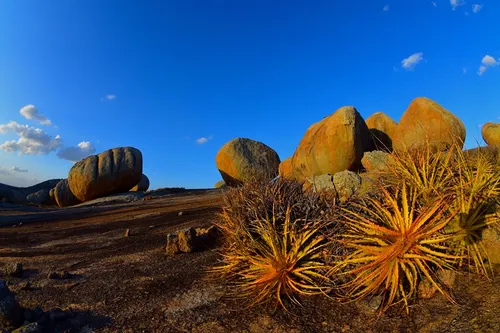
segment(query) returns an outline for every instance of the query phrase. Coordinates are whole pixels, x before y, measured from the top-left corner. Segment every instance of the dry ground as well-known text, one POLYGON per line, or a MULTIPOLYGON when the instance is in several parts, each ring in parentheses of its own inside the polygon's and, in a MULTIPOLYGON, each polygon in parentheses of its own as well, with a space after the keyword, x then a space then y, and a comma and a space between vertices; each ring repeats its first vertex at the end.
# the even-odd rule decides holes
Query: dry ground
POLYGON ((164 254, 165 234, 190 226, 201 227, 210 225, 220 208, 221 191, 207 191, 191 191, 123 205, 50 211, 31 209, 4 209, 0 214, 0 225, 12 222, 13 226, 0 227, 0 268, 6 263, 21 262, 27 270, 22 278, 9 278, 10 288, 15 291, 22 306, 29 308, 40 306, 46 311, 56 308, 67 309, 90 314, 86 321, 68 332, 255 332, 496 332, 500 332, 500 280, 489 282, 473 276, 460 276, 455 292, 457 305, 450 304, 441 296, 412 305, 410 317, 395 309, 378 318, 366 302, 342 305, 323 297, 304 298, 302 307, 293 307, 290 314, 264 306, 247 309, 242 307, 240 302, 224 297, 225 288, 223 282, 206 281, 205 269, 218 261, 216 249, 203 252, 168 257, 164 254), (49 272, 66 270, 76 276, 69 280, 53 280, 46 278, 49 272), (20 288, 28 281, 32 285, 27 291, 20 288), (130 229, 130 237, 124 237, 125 229, 130 229))

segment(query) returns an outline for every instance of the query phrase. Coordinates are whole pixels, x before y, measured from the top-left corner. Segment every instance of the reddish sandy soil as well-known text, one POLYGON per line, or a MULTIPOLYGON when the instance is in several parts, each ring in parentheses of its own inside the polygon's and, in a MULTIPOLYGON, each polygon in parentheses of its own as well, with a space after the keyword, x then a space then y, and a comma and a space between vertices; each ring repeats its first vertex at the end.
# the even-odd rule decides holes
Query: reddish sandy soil
POLYGON ((45 311, 57 308, 68 309, 89 315, 69 329, 53 327, 52 332, 250 332, 254 333, 275 332, 500 332, 500 281, 491 282, 469 275, 459 276, 455 291, 456 305, 449 303, 441 296, 419 301, 411 307, 410 315, 395 309, 377 318, 367 302, 340 304, 325 297, 310 297, 302 300, 302 307, 292 307, 289 313, 263 306, 246 309, 238 301, 227 298, 223 281, 207 280, 205 270, 218 261, 217 248, 197 253, 166 256, 164 252, 166 234, 189 226, 206 227, 213 221, 222 201, 220 191, 189 191, 181 194, 162 196, 125 205, 40 212, 27 209, 8 209, 0 212, 0 224, 10 221, 17 215, 14 226, 0 227, 0 267, 7 263, 21 262, 26 270, 22 278, 8 278, 9 286, 23 307, 32 309, 39 306, 45 311), (53 271, 68 271, 75 275, 71 280, 48 280, 47 275, 53 271), (26 290, 21 288, 28 280, 32 286, 26 290), (130 229, 130 237, 124 237, 125 229, 130 229))

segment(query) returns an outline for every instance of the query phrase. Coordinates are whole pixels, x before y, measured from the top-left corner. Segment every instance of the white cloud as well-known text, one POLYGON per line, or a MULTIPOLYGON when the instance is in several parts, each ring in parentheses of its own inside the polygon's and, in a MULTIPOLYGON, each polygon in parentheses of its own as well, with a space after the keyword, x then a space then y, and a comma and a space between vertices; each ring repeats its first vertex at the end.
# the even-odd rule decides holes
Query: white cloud
POLYGON ((112 100, 116 99, 117 96, 113 94, 109 94, 105 96, 105 99, 108 100, 112 100))
POLYGON ((88 142, 89 141, 80 142, 77 147, 66 147, 61 149, 57 154, 59 158, 75 162, 77 162, 86 157, 95 153, 96 150, 92 143, 88 142))
POLYGON ((209 137, 201 137, 197 139, 196 138, 196 143, 200 144, 204 144, 205 143, 212 139, 212 136, 207 136, 209 137))
POLYGON ((383 11, 389 11, 390 7, 389 4, 387 4, 383 7, 383 11))
POLYGON ((497 60, 493 57, 489 55, 486 55, 482 58, 481 63, 481 64, 478 71, 478 75, 480 75, 484 74, 489 67, 494 67, 500 64, 500 59, 498 60, 497 60))
POLYGON ((423 52, 418 52, 420 53, 415 53, 406 58, 401 61, 401 67, 408 70, 412 70, 417 64, 423 60, 423 52))
POLYGON ((465 1, 463 0, 450 0, 450 4, 452 8, 452 10, 454 10, 460 6, 461 6, 465 5, 465 1))
POLYGON ((33 105, 27 105, 20 109, 20 113, 23 117, 27 119, 36 121, 43 125, 50 125, 52 124, 50 120, 45 116, 43 114, 39 113, 39 110, 33 105))
POLYGON ((468 68, 464 67, 462 69, 463 74, 466 74, 468 70, 468 68))
POLYGON ((482 9, 483 5, 475 4, 473 4, 472 7, 472 11, 477 14, 482 9))
POLYGON ((3 150, 7 152, 17 152, 29 155, 44 155, 55 150, 61 146, 62 142, 61 137, 58 135, 54 138, 50 136, 44 131, 38 128, 29 127, 28 125, 21 125, 14 121, 12 121, 7 124, 0 124, 0 134, 4 134, 12 132, 19 136, 18 140, 7 141, 0 145, 0 150, 3 150))
POLYGON ((435 7, 437 7, 437 3, 433 1, 433 2, 430 3, 435 7))
POLYGON ((8 168, 0 167, 0 183, 1 183, 13 186, 22 187, 26 187, 31 186, 40 182, 35 175, 36 174, 30 175, 31 174, 21 172, 21 173, 13 171, 13 168, 8 168))
POLYGON ((13 166, 10 170, 17 172, 24 173, 28 172, 28 170, 27 169, 23 169, 17 166, 13 166))

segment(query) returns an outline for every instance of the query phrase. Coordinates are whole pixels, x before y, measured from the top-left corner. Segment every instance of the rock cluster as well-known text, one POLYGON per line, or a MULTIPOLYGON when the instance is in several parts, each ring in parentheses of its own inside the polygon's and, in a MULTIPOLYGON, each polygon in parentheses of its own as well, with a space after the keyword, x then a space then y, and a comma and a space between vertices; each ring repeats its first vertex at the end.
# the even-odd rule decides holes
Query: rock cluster
POLYGON ((165 250, 167 255, 172 255, 182 253, 190 253, 199 251, 211 247, 216 243, 219 236, 219 230, 214 226, 207 229, 199 228, 190 228, 171 233, 167 235, 167 241, 165 250))

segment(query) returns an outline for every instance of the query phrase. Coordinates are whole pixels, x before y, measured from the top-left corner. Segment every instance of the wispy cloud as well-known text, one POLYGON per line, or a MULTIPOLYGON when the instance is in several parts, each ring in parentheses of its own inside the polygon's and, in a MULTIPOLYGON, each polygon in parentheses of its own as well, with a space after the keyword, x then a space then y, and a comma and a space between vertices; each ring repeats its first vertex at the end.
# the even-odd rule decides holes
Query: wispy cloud
POLYGON ((457 10, 455 9, 461 6, 465 5, 465 1, 463 0, 450 0, 450 4, 452 8, 452 10, 457 10))
POLYGON ((17 166, 13 166, 10 170, 17 172, 23 173, 27 173, 28 171, 27 169, 23 169, 17 166))
POLYGON ((433 1, 430 3, 435 7, 437 7, 437 3, 433 1))
POLYGON ((62 141, 60 136, 58 134, 55 138, 49 135, 44 131, 38 128, 29 127, 28 125, 21 125, 14 121, 12 121, 6 124, 0 124, 0 134, 5 134, 11 132, 16 134, 19 138, 18 140, 7 141, 0 145, 0 150, 3 150, 7 152, 17 152, 21 154, 32 155, 45 155, 61 147, 62 141))
POLYGON ((391 5, 387 4, 383 7, 383 11, 389 11, 390 7, 390 6, 391 5))
POLYGON ((211 137, 213 136, 209 136, 207 137, 201 137, 195 140, 197 144, 202 144, 206 143, 213 138, 211 137))
POLYGON ((43 125, 45 125, 49 126, 52 124, 50 120, 45 116, 43 114, 39 113, 39 111, 35 106, 30 104, 25 106, 20 109, 20 114, 25 118, 29 120, 33 120, 43 125))
POLYGON ((463 67, 462 70, 463 74, 466 74, 468 70, 468 68, 467 67, 463 67))
POLYGON ((76 147, 65 147, 60 150, 57 154, 59 158, 75 162, 77 162, 86 157, 95 153, 96 150, 92 143, 87 141, 84 141, 79 143, 76 147))
POLYGON ((493 57, 489 55, 486 55, 482 58, 481 63, 481 64, 477 73, 479 74, 477 75, 482 75, 486 72, 488 68, 498 66, 500 63, 500 59, 498 60, 497 60, 493 57))
POLYGON ((477 14, 482 9, 483 5, 481 4, 482 5, 478 4, 473 4, 472 7, 472 11, 477 14))
POLYGON ((423 60, 424 60, 423 56, 423 52, 418 52, 420 53, 415 53, 406 58, 401 61, 401 67, 407 70, 411 70, 415 68, 415 66, 423 60))
POLYGON ((101 101, 111 101, 116 99, 118 97, 114 94, 109 94, 101 98, 101 101))

